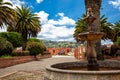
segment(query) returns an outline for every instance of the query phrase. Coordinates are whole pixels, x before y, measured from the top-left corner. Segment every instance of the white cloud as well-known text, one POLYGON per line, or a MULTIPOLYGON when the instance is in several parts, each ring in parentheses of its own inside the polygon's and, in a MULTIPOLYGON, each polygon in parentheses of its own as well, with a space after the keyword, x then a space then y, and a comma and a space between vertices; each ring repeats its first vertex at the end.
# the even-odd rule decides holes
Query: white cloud
POLYGON ((56 15, 61 16, 59 17, 61 18, 56 21, 52 19, 47 22, 54 25, 74 25, 75 23, 75 21, 74 20, 69 18, 69 17, 64 16, 64 13, 59 13, 56 15))
POLYGON ((36 0, 37 3, 39 3, 43 2, 43 0, 36 0))
POLYGON ((60 39, 64 41, 64 39, 69 38, 67 39, 71 39, 74 31, 74 28, 66 28, 66 26, 60 26, 58 27, 50 24, 46 24, 42 26, 42 30, 40 34, 39 33, 39 37, 40 35, 44 38, 55 40, 60 40, 60 39))
POLYGON ((34 14, 37 14, 40 18, 41 24, 46 24, 48 22, 48 18, 49 14, 44 12, 45 11, 41 11, 37 13, 34 14))
POLYGON ((20 7, 22 5, 26 3, 24 1, 16 0, 2 0, 5 2, 9 2, 14 5, 13 6, 12 8, 16 8, 16 6, 20 7))
POLYGON ((110 40, 101 40, 102 45, 112 44, 114 43, 110 40))
POLYGON ((109 1, 109 4, 113 5, 114 7, 119 9, 120 11, 120 0, 113 0, 115 1, 111 0, 113 1, 109 1))
POLYGON ((59 13, 56 15, 63 17, 64 15, 64 13, 59 13))
POLYGON ((42 29, 40 33, 38 34, 38 38, 43 39, 49 40, 64 41, 73 41, 74 40, 72 36, 73 36, 74 31, 75 21, 72 19, 66 16, 64 16, 64 13, 59 13, 56 15, 60 17, 59 18, 58 20, 50 19, 48 19, 49 14, 44 12, 45 11, 39 11, 41 12, 35 14, 38 14, 41 19, 40 19, 42 23, 42 29))

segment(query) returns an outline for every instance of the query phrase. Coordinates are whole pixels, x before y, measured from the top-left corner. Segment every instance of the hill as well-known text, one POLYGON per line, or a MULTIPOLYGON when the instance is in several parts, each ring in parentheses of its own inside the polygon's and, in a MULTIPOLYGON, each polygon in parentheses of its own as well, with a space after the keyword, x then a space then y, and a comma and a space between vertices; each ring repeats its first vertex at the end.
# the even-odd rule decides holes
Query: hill
POLYGON ((63 41, 58 41, 60 42, 54 41, 52 41, 48 40, 50 41, 44 40, 41 41, 49 48, 56 48, 54 47, 59 48, 67 48, 65 47, 74 48, 76 46, 76 42, 63 41))

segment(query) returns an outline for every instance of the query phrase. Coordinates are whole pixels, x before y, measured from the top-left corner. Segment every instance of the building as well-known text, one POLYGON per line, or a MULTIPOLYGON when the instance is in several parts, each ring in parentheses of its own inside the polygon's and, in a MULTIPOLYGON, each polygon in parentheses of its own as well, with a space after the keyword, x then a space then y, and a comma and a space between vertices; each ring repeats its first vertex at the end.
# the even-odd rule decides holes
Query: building
POLYGON ((72 48, 48 48, 48 51, 53 55, 68 55, 68 53, 72 51, 72 48))
POLYGON ((74 57, 77 59, 85 59, 85 46, 81 45, 81 46, 76 47, 74 51, 74 57))

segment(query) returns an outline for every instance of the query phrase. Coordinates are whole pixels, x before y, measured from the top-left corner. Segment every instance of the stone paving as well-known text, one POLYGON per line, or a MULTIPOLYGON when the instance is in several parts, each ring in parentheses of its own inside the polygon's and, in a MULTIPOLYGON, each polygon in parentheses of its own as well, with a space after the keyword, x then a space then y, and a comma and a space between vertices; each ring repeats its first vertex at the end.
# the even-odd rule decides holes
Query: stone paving
POLYGON ((52 58, 44 59, 43 59, 39 61, 34 61, 22 64, 20 64, 13 66, 5 68, 0 69, 0 80, 44 80, 45 66, 52 64, 64 62, 78 61, 72 56, 53 56, 52 58))

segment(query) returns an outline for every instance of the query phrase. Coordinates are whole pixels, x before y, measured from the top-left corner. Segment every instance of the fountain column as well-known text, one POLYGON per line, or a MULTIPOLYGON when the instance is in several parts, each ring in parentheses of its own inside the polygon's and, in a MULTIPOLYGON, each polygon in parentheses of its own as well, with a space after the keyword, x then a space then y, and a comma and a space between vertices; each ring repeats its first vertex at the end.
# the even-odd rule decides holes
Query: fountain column
POLYGON ((101 32, 96 32, 98 31, 95 32, 93 23, 96 19, 93 15, 92 9, 90 8, 88 8, 87 12, 86 16, 87 15, 85 19, 84 20, 87 24, 87 30, 88 28, 87 32, 83 33, 80 33, 79 36, 80 40, 86 40, 87 42, 87 52, 86 50, 88 63, 87 66, 88 70, 99 70, 99 65, 97 63, 97 58, 95 57, 97 57, 95 49, 95 42, 96 40, 100 40, 103 35, 103 33, 101 32))
MULTIPOLYGON (((99 70, 99 65, 97 63, 97 58, 95 57, 97 57, 95 49, 95 45, 94 36, 93 39, 89 40, 88 38, 87 41, 87 49, 88 47, 87 51, 88 49, 87 54, 87 58, 88 62, 87 67, 88 70, 99 70)), ((87 15, 86 13, 87 17, 83 20, 87 23, 87 26, 89 34, 88 35, 94 32, 93 29, 94 29, 93 26, 94 28, 93 23, 95 19, 96 19, 93 15, 92 9, 90 8, 87 9, 87 15)))
POLYGON ((95 49, 95 45, 94 41, 92 41, 88 40, 87 43, 88 50, 87 48, 88 52, 87 50, 87 58, 88 62, 87 67, 88 70, 99 70, 99 65, 97 63, 96 53, 95 49))

